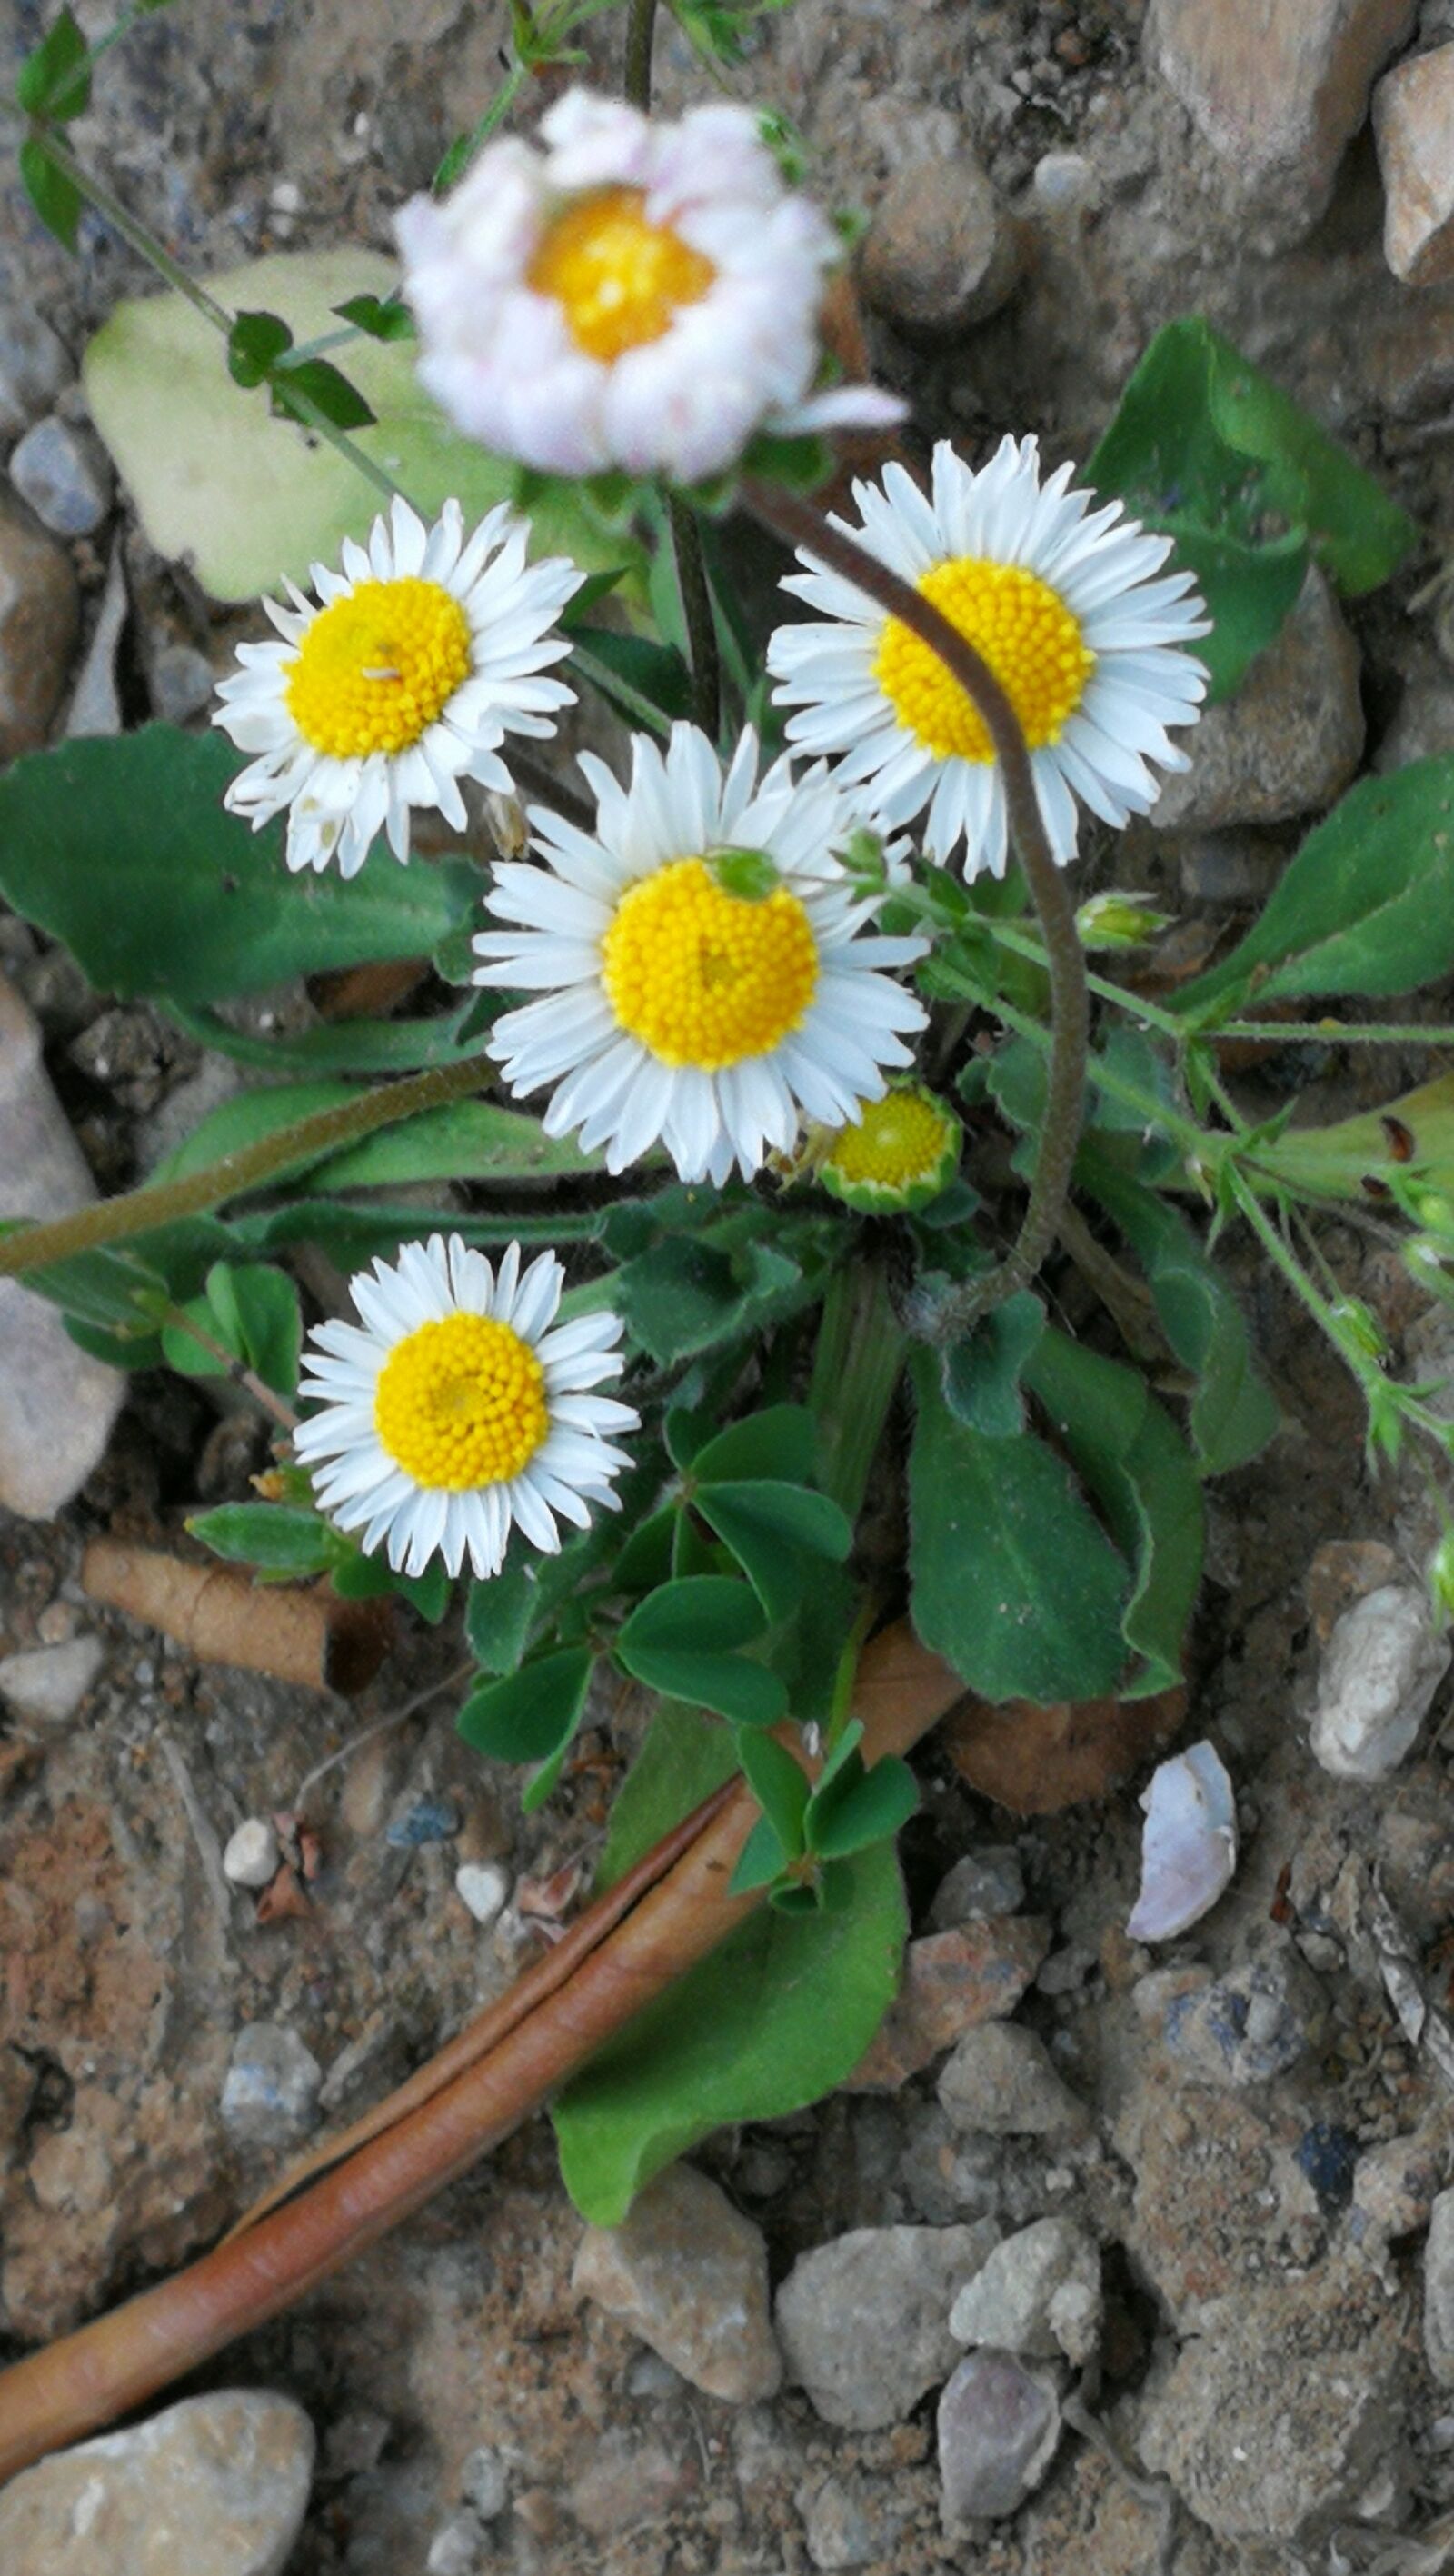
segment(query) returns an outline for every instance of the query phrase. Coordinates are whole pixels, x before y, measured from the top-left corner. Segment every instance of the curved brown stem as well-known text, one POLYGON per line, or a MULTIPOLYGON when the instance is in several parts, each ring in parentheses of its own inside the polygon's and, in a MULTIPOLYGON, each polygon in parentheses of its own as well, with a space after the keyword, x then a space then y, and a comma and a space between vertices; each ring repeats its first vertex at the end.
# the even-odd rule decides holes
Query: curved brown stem
MULTIPOLYGON (((705 1956, 761 1901, 761 1893, 729 1895, 731 1872, 758 1810, 740 1779, 670 1836, 480 2023, 362 2124, 366 2142, 345 2153, 358 2128, 323 2152, 344 2159, 290 2178, 227 2240, 180 2274, 0 2375, 0 2479, 114 2419, 303 2295, 455 2178, 514 2128, 628 2020, 705 1956)), ((864 1757, 904 1751, 964 1695, 958 1678, 899 1623, 867 1647, 860 1667, 853 1710, 865 1722, 864 1757)))
POLYGON ((1004 1262, 986 1277, 962 1283, 932 1304, 911 1301, 905 1321, 919 1337, 943 1347, 961 1339, 981 1316, 1032 1281, 1051 1248, 1068 1191, 1081 1129, 1088 1033, 1088 1001, 1085 966, 1066 878, 1049 848, 1023 730, 1003 686, 975 647, 922 595, 810 503, 780 488, 749 482, 742 495, 751 514, 786 542, 829 567, 874 599, 932 650, 974 703, 989 734, 1002 775, 1011 842, 1034 903, 1044 940, 1050 982, 1051 1044, 1045 1108, 1030 1194, 1019 1236, 1004 1262))

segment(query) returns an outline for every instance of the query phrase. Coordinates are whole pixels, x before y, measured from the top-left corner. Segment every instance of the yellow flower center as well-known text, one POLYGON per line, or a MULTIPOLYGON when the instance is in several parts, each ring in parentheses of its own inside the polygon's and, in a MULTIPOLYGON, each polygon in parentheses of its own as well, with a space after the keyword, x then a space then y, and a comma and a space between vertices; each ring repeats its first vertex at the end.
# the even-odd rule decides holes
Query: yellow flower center
POLYGON ((287 705, 303 736, 316 750, 336 758, 400 752, 419 740, 471 672, 471 633, 463 607, 442 584, 406 576, 392 581, 365 581, 318 613, 305 631, 287 685, 287 705))
POLYGON ((936 1170, 951 1138, 947 1114, 919 1089, 892 1089, 878 1102, 862 1104, 858 1122, 840 1131, 828 1157, 835 1171, 850 1184, 873 1183, 896 1191, 928 1177, 936 1170))
POLYGON ((536 292, 557 300, 576 345, 588 355, 609 364, 631 350, 662 338, 679 308, 697 302, 707 293, 717 273, 713 263, 669 228, 647 220, 642 190, 620 186, 591 191, 568 205, 550 222, 527 268, 527 284, 536 292))
MULTIPOLYGON (((1095 662, 1079 624, 1058 594, 1031 571, 985 559, 962 558, 935 565, 919 578, 916 587, 981 654, 1008 694, 1032 750, 1056 741, 1079 704, 1095 662)), ((930 648, 898 620, 890 618, 883 629, 873 673, 906 728, 934 755, 987 763, 994 749, 977 709, 930 648)))
POLYGON ((819 981, 817 944, 805 909, 798 897, 780 885, 760 900, 745 900, 724 890, 701 858, 676 860, 627 890, 602 941, 603 986, 619 1025, 667 1066, 715 1072, 749 1058, 768 1055, 804 1018, 819 981))
POLYGON ((545 1439, 549 1426, 542 1367, 533 1349, 512 1328, 495 1319, 461 1311, 423 1324, 394 1347, 378 1376, 374 1401, 375 1431, 390 1457, 420 1487, 460 1492, 506 1482, 518 1475, 545 1439))

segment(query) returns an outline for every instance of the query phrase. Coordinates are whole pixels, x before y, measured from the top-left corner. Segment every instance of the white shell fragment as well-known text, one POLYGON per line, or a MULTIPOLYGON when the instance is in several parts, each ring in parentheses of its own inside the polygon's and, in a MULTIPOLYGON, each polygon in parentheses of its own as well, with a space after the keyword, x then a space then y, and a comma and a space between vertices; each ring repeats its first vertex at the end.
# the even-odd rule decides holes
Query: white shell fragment
POLYGON ((1132 1940, 1163 1941, 1178 1935, 1210 1910, 1232 1880, 1237 1860, 1235 1809, 1231 1780, 1212 1744, 1203 1740, 1159 1765, 1140 1801, 1145 1813, 1141 1890, 1126 1928, 1132 1940))

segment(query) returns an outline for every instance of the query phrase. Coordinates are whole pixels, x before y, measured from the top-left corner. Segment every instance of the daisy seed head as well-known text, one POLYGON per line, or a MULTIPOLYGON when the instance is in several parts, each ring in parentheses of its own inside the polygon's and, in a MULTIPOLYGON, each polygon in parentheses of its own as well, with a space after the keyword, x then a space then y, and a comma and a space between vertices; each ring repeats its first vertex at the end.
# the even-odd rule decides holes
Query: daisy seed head
POLYGON ((892 1085, 879 1101, 863 1103, 860 1116, 830 1139, 818 1165, 818 1178, 831 1195, 867 1214, 914 1210, 941 1195, 958 1170, 962 1141, 961 1125, 944 1103, 922 1085, 906 1082, 892 1085))

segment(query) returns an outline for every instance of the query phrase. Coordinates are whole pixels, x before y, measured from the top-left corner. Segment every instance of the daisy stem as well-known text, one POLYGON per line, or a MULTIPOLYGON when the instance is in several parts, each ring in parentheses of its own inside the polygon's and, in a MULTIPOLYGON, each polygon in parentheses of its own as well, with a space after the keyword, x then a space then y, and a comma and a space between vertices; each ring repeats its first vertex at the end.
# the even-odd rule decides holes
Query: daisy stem
POLYGON ((182 1307, 170 1301, 159 1313, 158 1320, 172 1330, 187 1335, 220 1364, 226 1379, 240 1388, 288 1434, 297 1430, 299 1414, 250 1367, 182 1307))
POLYGON ((152 1183, 51 1221, 34 1223, 0 1241, 0 1277, 18 1276, 209 1210, 288 1171, 418 1113, 484 1089, 492 1077, 489 1065, 477 1056, 427 1070, 408 1079, 366 1091, 332 1109, 316 1112, 173 1181, 152 1183))
POLYGON ((1011 841, 1039 918, 1050 985, 1051 1026, 1046 1100, 1030 1194, 1019 1236, 1004 1261, 986 1277, 960 1283, 935 1302, 932 1313, 913 1312, 914 1329, 941 1348, 962 1339, 984 1314, 1031 1282, 1054 1241, 1079 1141, 1086 1074, 1089 1014, 1086 972, 1073 902, 1046 835, 1024 734, 1009 698, 983 657, 934 605, 803 498, 784 489, 754 482, 744 485, 744 503, 757 519, 791 546, 823 563, 872 598, 931 649, 977 708, 991 741, 1003 782, 1011 841))
POLYGON ((667 494, 667 508, 679 590, 688 639, 693 687, 693 714, 698 727, 715 744, 718 730, 720 701, 720 672, 714 615, 697 520, 689 503, 676 493, 667 494))
POLYGON ((903 1367, 908 1342, 892 1312, 881 1262, 870 1258, 844 1265, 833 1272, 825 1295, 807 1403, 818 1426, 821 1489, 856 1523, 884 1425, 903 1367))
POLYGON ((630 0, 628 18, 623 89, 626 103, 649 115, 651 104, 652 62, 657 0, 630 0))

